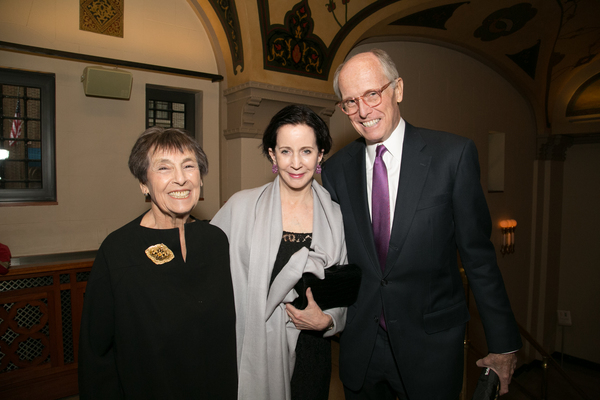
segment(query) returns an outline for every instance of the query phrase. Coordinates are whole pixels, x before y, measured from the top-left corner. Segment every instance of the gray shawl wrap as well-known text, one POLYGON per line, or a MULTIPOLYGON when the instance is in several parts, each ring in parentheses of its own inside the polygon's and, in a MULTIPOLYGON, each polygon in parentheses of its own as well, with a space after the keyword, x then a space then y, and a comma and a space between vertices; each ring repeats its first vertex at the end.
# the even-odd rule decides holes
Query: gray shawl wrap
MULTIPOLYGON (((277 276, 269 289, 270 277, 282 237, 282 222, 279 177, 273 182, 257 188, 239 192, 232 196, 210 222, 219 227, 227 234, 230 244, 230 258, 235 300, 236 318, 237 351, 239 378, 238 399, 265 400, 275 400, 290 399, 290 382, 295 362, 295 346, 300 332, 289 320, 284 303, 293 301, 298 295, 293 288, 304 272, 311 272, 323 280, 324 269, 334 265, 347 263, 347 258, 342 217, 339 206, 331 201, 329 193, 314 180, 312 184, 313 198, 313 217, 312 252, 304 248, 295 253, 277 276)), ((334 320, 334 328, 323 335, 330 336, 344 329, 347 308, 337 308, 324 311, 334 320)))

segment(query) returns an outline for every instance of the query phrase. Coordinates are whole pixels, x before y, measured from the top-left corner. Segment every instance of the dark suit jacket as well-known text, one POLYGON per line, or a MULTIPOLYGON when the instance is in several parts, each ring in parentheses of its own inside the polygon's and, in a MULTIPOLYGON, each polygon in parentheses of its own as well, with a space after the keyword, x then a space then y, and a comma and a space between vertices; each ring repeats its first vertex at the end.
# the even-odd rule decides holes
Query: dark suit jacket
POLYGON ((497 264, 493 245, 490 241, 491 220, 480 182, 478 156, 474 143, 469 139, 449 133, 416 128, 407 123, 402 154, 400 179, 385 273, 381 272, 374 243, 366 190, 365 142, 362 137, 339 151, 323 167, 323 182, 335 202, 340 204, 344 220, 349 262, 357 264, 364 270, 357 302, 348 309, 347 323, 340 341, 340 377, 345 386, 358 391, 362 386, 378 330, 378 318, 383 307, 393 352, 410 399, 453 399, 458 397, 462 384, 464 331, 469 316, 457 260, 457 249, 470 282, 483 323, 490 352, 499 353, 514 351, 521 347, 521 339, 497 264))

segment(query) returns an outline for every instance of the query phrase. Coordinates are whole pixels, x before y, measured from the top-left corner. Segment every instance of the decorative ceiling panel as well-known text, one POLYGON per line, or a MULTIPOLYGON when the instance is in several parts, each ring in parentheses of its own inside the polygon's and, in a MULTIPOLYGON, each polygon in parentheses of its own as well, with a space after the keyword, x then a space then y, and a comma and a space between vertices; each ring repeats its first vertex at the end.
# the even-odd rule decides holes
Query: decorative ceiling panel
POLYGON ((376 11, 400 0, 383 0, 375 1, 358 10, 348 20, 348 11, 351 0, 329 1, 324 4, 325 9, 339 28, 330 44, 326 45, 322 39, 314 33, 315 27, 315 22, 312 16, 312 11, 308 0, 303 0, 297 3, 286 13, 283 24, 271 24, 269 4, 269 0, 258 0, 258 4, 263 46, 264 68, 269 70, 327 80, 335 54, 343 40, 356 25, 376 11), (339 10, 337 4, 342 4, 339 10), (344 18, 340 17, 343 11, 344 18))
POLYGON ((238 14, 234 0, 208 0, 216 13, 225 32, 228 42, 233 65, 233 71, 236 75, 238 71, 238 67, 240 67, 240 73, 244 68, 243 47, 238 14))
POLYGON ((462 2, 458 3, 455 3, 432 8, 421 11, 402 18, 391 23, 390 25, 409 26, 415 26, 446 30, 445 24, 452 16, 455 10, 464 4, 468 4, 470 2, 462 2))

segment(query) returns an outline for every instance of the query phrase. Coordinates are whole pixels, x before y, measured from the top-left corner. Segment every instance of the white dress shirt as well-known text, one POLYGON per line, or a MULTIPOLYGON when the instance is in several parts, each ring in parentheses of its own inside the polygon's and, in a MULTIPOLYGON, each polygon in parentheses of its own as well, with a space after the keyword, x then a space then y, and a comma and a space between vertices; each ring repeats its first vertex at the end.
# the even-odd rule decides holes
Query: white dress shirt
POLYGON ((388 178, 390 213, 390 232, 393 226, 395 205, 396 201, 399 182, 401 163, 404 136, 405 132, 405 121, 401 118, 398 125, 387 140, 381 143, 366 146, 366 167, 367 193, 369 209, 372 219, 372 198, 373 166, 376 156, 376 147, 382 143, 388 150, 382 155, 387 171, 388 178))

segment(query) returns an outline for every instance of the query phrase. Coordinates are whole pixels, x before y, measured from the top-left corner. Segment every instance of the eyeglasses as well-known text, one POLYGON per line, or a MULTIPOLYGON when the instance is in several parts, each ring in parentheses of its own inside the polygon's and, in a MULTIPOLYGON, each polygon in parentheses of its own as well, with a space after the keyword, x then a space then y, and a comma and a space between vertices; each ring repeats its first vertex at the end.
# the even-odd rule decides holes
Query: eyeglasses
POLYGON ((389 87, 393 83, 397 80, 392 80, 378 90, 371 90, 366 92, 361 96, 337 102, 336 104, 344 113, 348 115, 352 115, 358 112, 359 108, 359 101, 361 100, 370 107, 375 107, 382 103, 382 92, 389 87))

